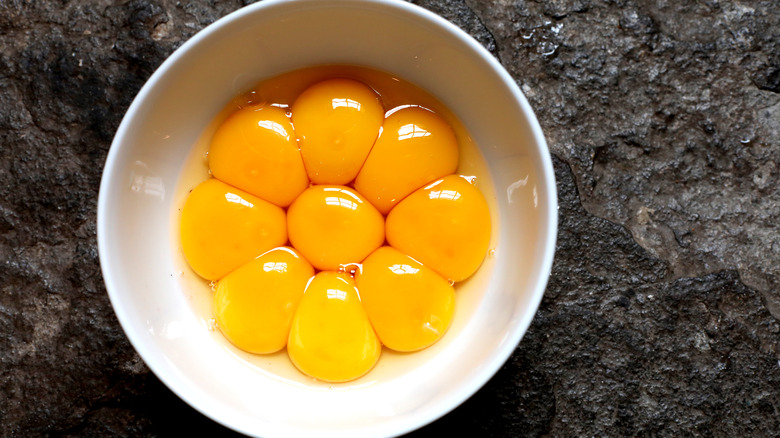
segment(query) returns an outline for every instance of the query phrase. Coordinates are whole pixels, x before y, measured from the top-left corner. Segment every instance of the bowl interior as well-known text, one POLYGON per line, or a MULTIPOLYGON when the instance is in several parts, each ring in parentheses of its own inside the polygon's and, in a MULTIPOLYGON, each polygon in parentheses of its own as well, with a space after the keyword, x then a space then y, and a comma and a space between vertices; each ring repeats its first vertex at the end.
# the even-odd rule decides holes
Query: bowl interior
POLYGON ((324 2, 304 1, 266 1, 243 9, 217 22, 188 41, 154 74, 131 106, 114 140, 104 172, 98 209, 98 241, 105 282, 120 323, 147 364, 173 391, 201 412, 232 428, 252 435, 329 434, 343 436, 392 435, 409 431, 443 415, 479 389, 506 360, 529 325, 541 299, 551 265, 557 223, 555 185, 547 147, 532 111, 512 80, 483 48, 449 23, 424 10, 402 2, 349 0, 324 2), (321 384, 284 369, 284 356, 250 357, 231 347, 208 325, 208 292, 183 263, 177 235, 178 212, 189 184, 204 177, 192 168, 221 111, 231 99, 263 79, 304 67, 331 64, 362 65, 400 76, 434 95, 455 114, 479 147, 486 166, 483 189, 493 207, 495 256, 459 291, 458 314, 449 333, 432 348, 410 355, 391 355, 364 379, 341 385, 321 384))

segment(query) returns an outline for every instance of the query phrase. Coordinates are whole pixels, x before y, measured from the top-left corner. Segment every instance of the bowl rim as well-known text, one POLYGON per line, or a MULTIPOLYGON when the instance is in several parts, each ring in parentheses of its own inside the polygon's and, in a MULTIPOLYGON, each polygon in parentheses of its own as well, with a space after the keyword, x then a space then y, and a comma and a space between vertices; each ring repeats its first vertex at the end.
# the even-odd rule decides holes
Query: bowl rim
MULTIPOLYGON (((494 354, 492 360, 487 363, 476 376, 433 410, 432 414, 410 424, 402 423, 391 430, 383 429, 383 434, 401 435, 413 431, 437 420, 453 410, 471 397, 491 379, 510 357, 529 328, 543 297, 551 272, 559 222, 557 190, 552 161, 547 143, 535 113, 513 78, 493 55, 470 35, 446 19, 422 7, 399 0, 341 0, 340 4, 365 5, 371 3, 378 6, 397 9, 402 13, 416 15, 466 46, 497 74, 527 117, 530 131, 537 145, 542 166, 537 176, 547 190, 547 211, 540 212, 548 218, 546 224, 548 232, 540 252, 540 279, 530 292, 529 309, 522 316, 511 335, 494 354)), ((121 289, 108 264, 109 243, 106 234, 106 220, 110 181, 118 164, 119 149, 139 108, 152 92, 156 85, 179 60, 222 28, 243 17, 287 4, 294 3, 317 4, 318 0, 266 0, 240 8, 206 26, 182 44, 154 71, 133 100, 122 120, 109 149, 101 177, 97 206, 97 242, 102 274, 111 305, 127 338, 152 372, 177 396, 206 417, 226 427, 250 435, 259 433, 214 416, 172 382, 160 365, 149 359, 151 354, 130 327, 130 317, 127 311, 118 305, 117 290, 121 289)), ((333 5, 324 5, 320 2, 321 7, 333 7, 333 5)))

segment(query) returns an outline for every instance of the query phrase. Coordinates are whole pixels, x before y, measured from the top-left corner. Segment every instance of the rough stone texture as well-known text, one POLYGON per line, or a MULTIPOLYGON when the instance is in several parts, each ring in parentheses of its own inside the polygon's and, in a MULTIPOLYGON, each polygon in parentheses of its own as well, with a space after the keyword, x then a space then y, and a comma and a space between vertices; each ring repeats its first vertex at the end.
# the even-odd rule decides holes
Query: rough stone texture
POLYGON ((572 166, 583 203, 588 212, 625 226, 643 248, 670 264, 670 275, 676 278, 696 276, 730 269, 737 270, 745 283, 761 292, 768 308, 780 319, 780 231, 776 225, 780 216, 780 180, 777 162, 780 150, 780 6, 776 1, 728 2, 623 1, 605 2, 591 1, 509 2, 496 0, 469 2, 495 39, 500 60, 518 80, 538 114, 553 152, 572 166))
MULTIPOLYGON (((780 5, 775 1, 564 0, 534 1, 421 0, 416 2, 452 20, 494 53, 517 80, 536 111, 554 154, 561 218, 557 256, 546 296, 529 332, 505 367, 468 402, 415 435, 454 432, 501 436, 774 436, 780 428, 780 188, 780 5)), ((102 283, 95 242, 95 207, 101 170, 112 137, 126 108, 149 75, 169 54, 201 28, 243 5, 240 1, 177 2, 166 0, 39 2, 0 0, 0 371, 0 435, 5 436, 177 436, 183 433, 231 434, 184 404, 151 374, 129 344, 116 321, 102 283)))

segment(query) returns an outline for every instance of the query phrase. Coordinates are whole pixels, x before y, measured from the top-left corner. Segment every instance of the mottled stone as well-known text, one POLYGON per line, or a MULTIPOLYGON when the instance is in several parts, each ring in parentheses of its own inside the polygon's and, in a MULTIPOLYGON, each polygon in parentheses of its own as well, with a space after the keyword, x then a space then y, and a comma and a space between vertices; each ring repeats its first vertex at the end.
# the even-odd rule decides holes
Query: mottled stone
MULTIPOLYGON (((780 219, 780 5, 776 1, 554 0, 415 0, 461 27, 498 57, 527 95, 540 120, 554 155, 561 217, 556 258, 546 295, 531 328, 509 361, 482 390, 456 410, 416 434, 425 435, 455 432, 496 436, 773 436, 780 427, 780 235, 776 226, 780 219)), ((35 2, 9 0, 0 2, 0 324, 0 436, 130 436, 231 435, 227 430, 193 410, 162 385, 133 350, 115 319, 102 282, 95 241, 95 208, 102 167, 114 132, 135 94, 164 59, 198 30, 246 3, 238 1, 177 2, 170 0, 35 2)))
POLYGON ((497 55, 497 50, 496 43, 493 37, 481 22, 479 17, 469 8, 463 0, 456 1, 450 0, 413 0, 409 2, 423 7, 443 17, 459 27, 470 35, 475 39, 494 55, 497 55))
POLYGON ((671 274, 677 278, 702 275, 727 269, 736 270, 745 283, 761 291, 770 310, 780 319, 780 228, 780 175, 777 162, 780 151, 780 5, 775 1, 725 2, 609 1, 573 1, 537 2, 469 1, 497 42, 500 61, 517 77, 539 117, 553 152, 571 164, 587 211, 627 227, 639 244, 670 264, 671 274))

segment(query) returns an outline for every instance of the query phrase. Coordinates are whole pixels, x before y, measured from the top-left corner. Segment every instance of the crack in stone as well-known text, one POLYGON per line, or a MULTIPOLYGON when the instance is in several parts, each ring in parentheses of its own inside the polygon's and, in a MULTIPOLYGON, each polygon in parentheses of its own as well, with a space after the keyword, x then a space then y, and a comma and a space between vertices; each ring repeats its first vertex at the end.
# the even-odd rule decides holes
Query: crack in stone
POLYGON ((498 42, 490 28, 486 24, 482 17, 475 6, 479 4, 478 1, 475 5, 475 0, 464 0, 467 6, 471 12, 476 18, 482 28, 489 36, 493 46, 493 50, 490 50, 493 55, 503 64, 501 60, 500 52, 498 48, 498 42))

